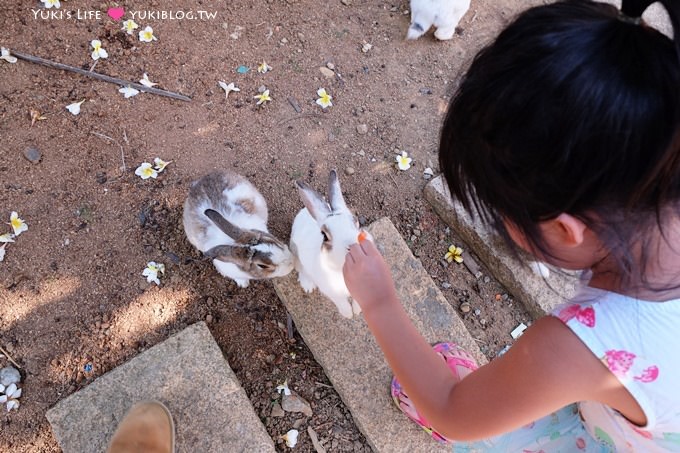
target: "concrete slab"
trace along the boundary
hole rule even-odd
[[[159,400],[168,406],[176,424],[177,452],[275,452],[274,444],[252,407],[245,393],[205,324],[201,322],[189,327],[99,378],[88,386],[56,404],[46,415],[64,453],[104,452],[119,422],[135,402],[151,399]]]
[[[402,414],[392,402],[389,390],[392,374],[362,316],[347,320],[339,315],[334,305],[316,291],[310,295],[304,293],[297,281],[297,274],[293,273],[285,278],[274,280],[274,287],[294,319],[297,328],[316,359],[322,366],[334,387],[350,410],[358,426],[375,452],[443,452],[451,450],[441,446]],[[469,351],[483,364],[486,360],[455,311],[445,299],[418,260],[414,257],[396,229],[388,219],[379,219],[368,228],[391,268],[398,292],[407,312],[425,338],[432,343],[446,340],[456,342]]]
[[[518,300],[524,303],[528,311],[536,318],[541,317],[557,305],[564,302],[574,294],[577,281],[577,274],[548,266],[550,273],[547,279],[542,278],[527,266],[515,259],[502,239],[479,221],[473,218],[465,211],[460,202],[452,200],[443,178],[439,176],[425,186],[425,197],[437,213],[479,257],[496,279]]]

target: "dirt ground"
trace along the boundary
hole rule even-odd
[[[299,0],[168,1],[96,3],[73,0],[62,1],[60,11],[103,11],[118,5],[129,11],[215,11],[215,19],[183,20],[135,19],[142,26],[151,25],[158,40],[147,44],[121,31],[121,24],[101,13],[101,19],[33,18],[38,1],[5,0],[0,11],[0,45],[88,70],[92,65],[90,41],[99,38],[110,55],[93,70],[135,82],[145,73],[161,88],[191,96],[191,103],[144,93],[125,100],[115,85],[25,62],[0,65],[0,234],[9,232],[9,212],[17,211],[30,228],[6,248],[6,258],[0,265],[0,344],[20,363],[23,378],[20,410],[0,415],[0,450],[22,452],[59,451],[44,414],[51,406],[137,354],[197,321],[205,320],[279,449],[287,449],[278,438],[294,426],[302,432],[297,451],[314,451],[305,429],[313,427],[328,451],[371,451],[347,410],[300,337],[287,340],[287,314],[269,282],[255,282],[246,290],[223,278],[187,242],[181,224],[181,208],[191,181],[214,169],[229,168],[249,178],[269,201],[270,231],[287,241],[293,217],[302,205],[293,186],[297,178],[323,189],[330,168],[338,168],[345,198],[364,224],[389,216],[455,308],[469,302],[470,312],[461,315],[489,358],[512,341],[509,332],[528,316],[486,272],[476,279],[464,266],[442,260],[449,244],[463,245],[429,208],[422,195],[426,166],[437,172],[437,134],[446,105],[471,57],[521,7],[514,0],[475,0],[452,42],[436,43],[430,34],[413,43],[402,41],[409,23],[408,2],[376,0],[327,1]],[[274,387],[285,380],[313,406],[313,417],[291,414],[271,417],[272,402],[278,398]],[[156,180],[143,180],[134,174],[136,167],[157,157],[172,162]],[[168,270],[157,287],[141,276],[148,261],[163,262]],[[405,150],[415,159],[412,169],[401,172],[394,167],[397,151]],[[314,102],[321,86],[333,96],[333,106],[324,112]],[[253,98],[261,85],[270,90],[273,101],[258,109]],[[233,82],[242,90],[225,98],[219,81]],[[80,115],[72,116],[64,106],[85,99]],[[34,164],[23,155],[32,146],[42,155]],[[29,110],[36,109],[46,117],[31,126]],[[264,60],[274,69],[262,75],[255,68]],[[242,64],[251,69],[243,75],[235,70]],[[296,112],[289,98],[295,100],[302,112]],[[334,71],[327,78],[320,67]]]

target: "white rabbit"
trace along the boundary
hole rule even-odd
[[[347,207],[343,198],[336,171],[332,170],[329,177],[328,202],[317,192],[301,181],[297,182],[298,191],[305,206],[295,217],[292,227],[290,245],[291,250],[297,257],[296,268],[300,285],[308,293],[318,287],[320,291],[335,304],[340,314],[347,318],[352,318],[353,314],[359,314],[361,309],[357,302],[352,300],[344,281],[342,270],[349,247],[357,242],[359,232],[358,223],[352,213]]]
[[[207,174],[192,184],[184,205],[183,222],[186,235],[190,242],[206,256],[213,259],[213,264],[221,275],[232,279],[242,288],[248,287],[250,279],[263,279],[284,276],[291,272],[294,266],[294,258],[287,245],[268,233],[267,226],[268,213],[265,199],[251,183],[240,175],[226,171]]]
[[[470,7],[470,0],[410,0],[411,16],[411,23],[407,35],[407,39],[413,40],[418,38],[428,31],[431,26],[437,27],[434,36],[440,40],[448,40],[452,38],[459,22]]]

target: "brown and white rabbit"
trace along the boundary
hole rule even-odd
[[[296,216],[292,226],[290,248],[297,257],[296,268],[300,285],[308,294],[316,288],[335,304],[340,314],[347,318],[352,318],[353,314],[359,314],[361,309],[357,302],[352,300],[344,281],[342,270],[347,252],[350,246],[356,243],[359,231],[358,223],[354,215],[347,207],[343,198],[336,171],[332,170],[329,177],[327,202],[323,196],[301,181],[297,182],[298,191],[305,207]]]
[[[206,256],[213,259],[213,264],[221,275],[232,279],[242,288],[247,287],[251,279],[265,279],[287,275],[294,268],[294,258],[286,244],[279,240],[268,232],[267,225],[268,212],[265,199],[249,181],[240,175],[227,171],[220,171],[206,175],[192,183],[184,205],[183,220],[184,229],[189,241]]]
[[[448,40],[453,37],[458,23],[470,7],[470,0],[410,0],[411,16],[411,23],[407,35],[407,39],[412,40],[417,39],[429,30],[432,26],[436,27],[435,37],[440,40]]]

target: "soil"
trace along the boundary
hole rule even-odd
[[[23,392],[20,409],[0,417],[0,450],[21,452],[60,451],[44,415],[51,406],[103,374],[195,322],[205,320],[280,451],[286,450],[279,437],[295,425],[301,433],[297,451],[314,451],[305,429],[311,425],[328,451],[371,451],[344,405],[297,332],[291,341],[286,333],[287,313],[268,281],[260,281],[243,290],[218,274],[186,240],[181,224],[182,205],[191,181],[214,169],[229,168],[249,178],[269,201],[270,231],[287,241],[293,216],[302,207],[293,184],[299,178],[322,190],[330,168],[338,168],[346,200],[365,225],[385,215],[390,218],[456,309],[465,301],[471,309],[461,317],[490,359],[512,340],[508,332],[531,317],[482,269],[482,275],[474,276],[462,265],[448,263],[442,258],[450,244],[465,246],[432,211],[422,196],[426,166],[437,172],[437,134],[446,105],[470,59],[518,9],[512,0],[475,0],[452,42],[436,42],[430,34],[413,43],[402,41],[409,23],[408,2],[375,0],[317,1],[312,0],[152,1],[145,8],[155,11],[216,11],[215,19],[183,20],[139,19],[140,26],[151,25],[158,40],[147,44],[120,31],[121,24],[101,13],[101,19],[34,19],[39,2],[4,1],[0,21],[1,46],[85,69],[92,67],[90,40],[99,39],[110,56],[97,62],[95,71],[135,82],[146,72],[159,88],[191,96],[191,103],[145,93],[126,99],[111,84],[21,61],[13,65],[0,60],[0,218],[8,222],[11,211],[17,211],[30,228],[6,248],[6,258],[0,265],[0,343],[21,366]],[[285,380],[312,405],[313,416],[286,413],[284,417],[271,417],[272,403],[279,398],[274,387]],[[114,6],[143,10],[131,2],[92,3],[64,0],[59,11],[104,11]],[[141,164],[157,157],[172,162],[157,179],[142,180],[133,172]],[[166,264],[160,286],[147,283],[141,272],[150,260]],[[315,104],[316,90],[322,86],[333,96],[333,106],[325,111]],[[410,171],[397,171],[394,157],[405,149],[414,160]],[[253,98],[264,85],[274,100],[259,108]],[[242,90],[225,97],[219,81],[233,82]],[[80,115],[72,116],[64,106],[84,99]],[[23,155],[29,146],[38,150],[41,159],[34,164]],[[274,69],[262,75],[255,68],[264,60]],[[46,117],[31,125],[32,108]],[[251,69],[243,75],[235,70],[242,64]],[[327,78],[319,67],[334,71]],[[468,264],[475,257],[466,250]]]

